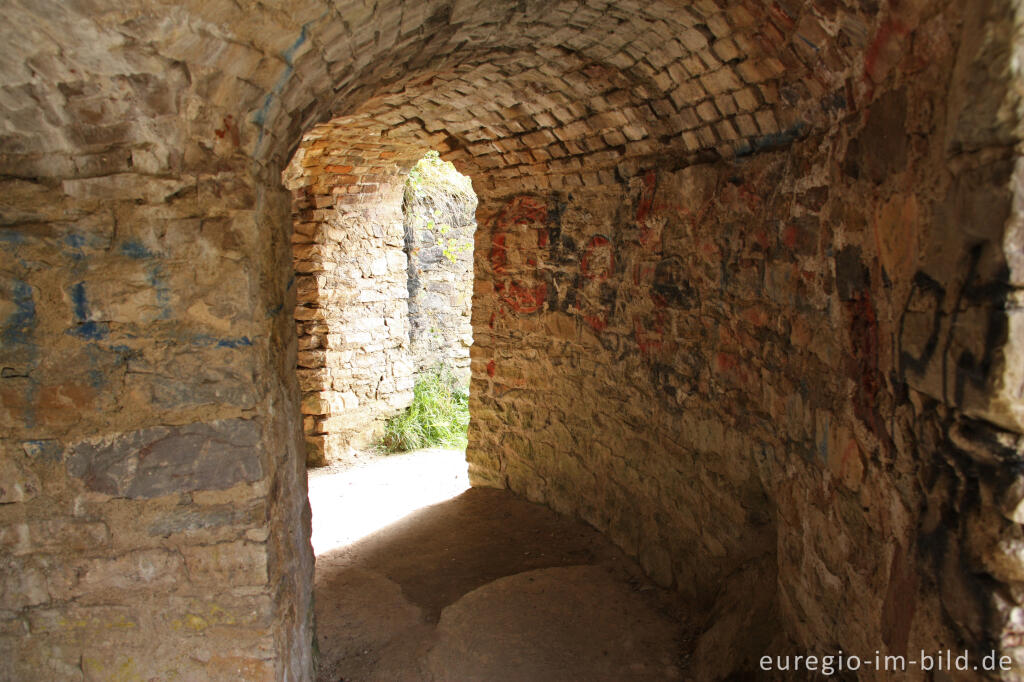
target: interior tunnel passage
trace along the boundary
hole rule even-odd
[[[0,66],[0,562],[0,675],[15,679],[307,679],[313,674],[312,571],[294,320],[296,296],[289,159],[311,170],[309,225],[356,231],[391,221],[403,175],[431,147],[472,177],[477,194],[469,466],[474,486],[502,488],[589,523],[704,618],[689,671],[695,680],[727,677],[745,645],[743,613],[779,624],[763,652],[997,650],[1015,661],[1004,679],[1021,679],[1021,363],[1016,299],[1021,259],[1019,9],[1012,2],[649,2],[326,2],[13,1],[2,8]]]

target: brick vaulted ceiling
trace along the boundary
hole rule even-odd
[[[0,9],[0,542],[0,678],[109,679],[122,656],[136,662],[140,679],[307,679],[312,669],[312,559],[296,368],[296,313],[316,320],[324,253],[343,237],[361,254],[391,226],[397,289],[404,289],[399,201],[404,171],[430,146],[472,176],[478,194],[468,461],[474,484],[501,487],[592,522],[656,577],[719,615],[697,660],[728,668],[730,643],[747,639],[750,595],[780,617],[777,631],[806,652],[839,645],[847,651],[998,647],[1024,662],[1021,628],[1022,541],[1020,292],[1022,268],[1020,6],[1011,0],[698,2],[423,0],[6,0]],[[181,628],[212,593],[232,616],[200,635]],[[69,632],[49,624],[77,623],[81,608],[112,627]],[[354,294],[341,267],[334,288],[340,301]]]
[[[842,117],[852,99],[869,95],[874,79],[885,77],[890,43],[901,35],[899,21],[871,36],[865,11],[857,3],[669,2],[271,2],[23,2],[1,30],[6,49],[0,66],[9,76],[0,93],[3,116],[1,171],[13,175],[87,176],[128,169],[202,169],[229,144],[256,160],[282,166],[304,131],[330,120],[338,140],[398,144],[407,141],[439,147],[467,170],[486,169],[493,183],[534,176],[539,165],[568,187],[582,182],[580,156],[588,156],[588,173],[598,173],[642,155],[663,152],[685,157],[732,156],[779,145]],[[934,46],[919,40],[922,69]],[[186,118],[193,135],[183,139],[179,118]]]

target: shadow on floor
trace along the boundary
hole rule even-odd
[[[316,610],[321,680],[355,682],[366,680],[633,680],[680,679],[682,622],[674,596],[653,586],[634,563],[592,528],[500,490],[479,488],[414,513],[352,545],[322,555],[317,559]]]

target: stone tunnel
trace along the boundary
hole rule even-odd
[[[726,653],[743,641],[753,655],[825,648],[869,653],[948,649],[1001,652],[1015,662],[1002,679],[1024,679],[1024,416],[1019,283],[1024,282],[1024,166],[1020,163],[1024,10],[1011,0],[615,1],[605,0],[261,0],[10,0],[0,10],[0,444],[0,676],[4,679],[311,679],[313,666],[312,573],[296,326],[321,304],[358,299],[342,282],[319,302],[308,274],[332,254],[329,243],[383,237],[401,220],[401,184],[415,161],[432,148],[472,178],[478,197],[473,276],[469,466],[473,485],[502,488],[594,526],[701,614],[706,625],[697,647],[704,680],[730,675]],[[387,324],[324,354],[387,345]],[[306,365],[303,381],[319,382],[325,373]],[[396,369],[387,390],[409,390]]]

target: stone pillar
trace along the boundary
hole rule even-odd
[[[2,193],[8,206],[18,206],[25,222],[4,226],[0,421],[3,425],[0,464],[0,616],[2,620],[0,677],[15,679],[201,678],[298,679],[310,676],[312,560],[294,377],[293,295],[278,262],[290,262],[287,194],[279,190],[256,193],[273,176],[249,174],[247,164],[229,153],[211,168],[195,164],[188,173],[166,169],[160,178],[132,171],[37,181],[6,179]]]

